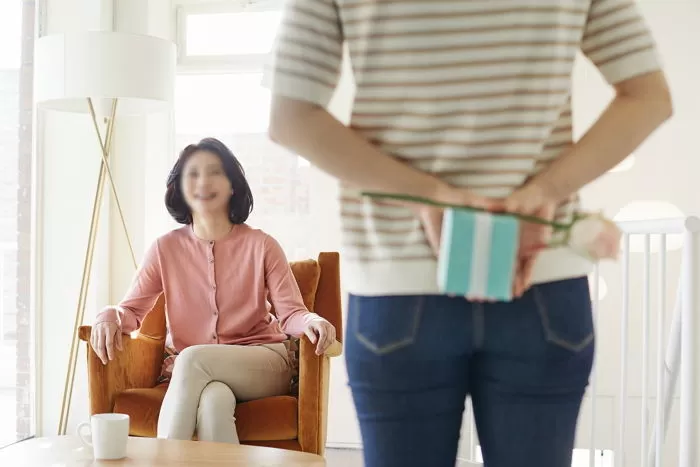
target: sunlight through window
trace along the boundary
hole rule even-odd
[[[25,286],[31,271],[29,255],[21,245],[30,245],[31,228],[22,219],[27,217],[31,210],[30,201],[21,192],[32,192],[30,182],[24,181],[31,154],[32,136],[20,118],[23,114],[31,122],[32,110],[31,96],[26,94],[26,90],[31,88],[33,74],[30,67],[22,66],[22,50],[29,51],[33,48],[34,36],[31,19],[34,6],[18,0],[1,0],[0,5],[0,260],[0,414],[0,448],[34,435],[34,397],[32,385],[35,379],[34,345],[32,335],[33,322],[29,308],[29,288]]]
[[[18,69],[20,65],[21,33],[21,16],[22,2],[18,1],[9,1],[5,0],[0,3],[0,70],[13,69]]]
[[[271,50],[281,18],[281,11],[266,11],[264,12],[248,12],[188,15],[186,21],[186,31],[187,55],[222,55],[265,54]]]

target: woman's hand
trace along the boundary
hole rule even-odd
[[[483,209],[496,212],[503,209],[502,200],[499,200],[480,196],[465,188],[446,187],[432,198],[435,201],[448,204],[466,206]],[[435,255],[439,256],[443,215],[444,209],[425,205],[420,205],[413,208],[423,227],[428,242]]]
[[[117,350],[122,352],[122,334],[120,325],[116,322],[101,322],[96,324],[92,327],[90,343],[96,354],[104,364],[114,359]]]
[[[322,317],[318,317],[313,319],[307,326],[304,332],[312,343],[317,344],[316,349],[316,355],[323,355],[330,346],[334,343],[336,336],[336,331],[333,325]]]
[[[535,262],[538,254],[551,240],[552,230],[551,226],[525,222],[521,222],[520,241],[516,266],[516,271],[513,288],[513,296],[518,297],[522,296],[529,287]],[[535,184],[528,184],[514,192],[504,201],[506,212],[538,217],[547,220],[553,220],[557,204],[555,200],[548,196],[545,191]]]

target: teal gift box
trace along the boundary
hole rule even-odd
[[[512,290],[515,271],[517,251],[519,240],[519,220],[510,215],[494,214],[464,209],[449,208],[445,210],[438,266],[438,285],[442,293],[487,300],[508,301],[512,300]]]

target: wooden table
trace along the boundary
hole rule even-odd
[[[57,437],[37,438],[21,442],[0,450],[0,467],[46,467],[55,466],[68,467],[91,466],[138,466],[142,467],[181,466],[196,467],[200,466],[261,467],[326,467],[325,459],[316,455],[278,449],[218,443],[140,438],[130,437],[128,441],[128,454],[126,459],[115,461],[94,461],[92,453],[92,449],[85,447],[76,436],[58,436]]]

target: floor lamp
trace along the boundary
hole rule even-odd
[[[169,41],[149,36],[106,31],[87,31],[74,33],[49,35],[36,40],[34,75],[34,96],[38,109],[89,114],[95,133],[85,144],[94,144],[101,157],[99,173],[97,177],[87,244],[86,248],[64,389],[58,431],[59,435],[66,434],[78,352],[78,329],[83,322],[105,183],[109,182],[114,201],[125,233],[135,268],[136,260],[110,166],[110,156],[117,118],[167,111],[171,108],[173,96],[176,60],[175,45]]]

